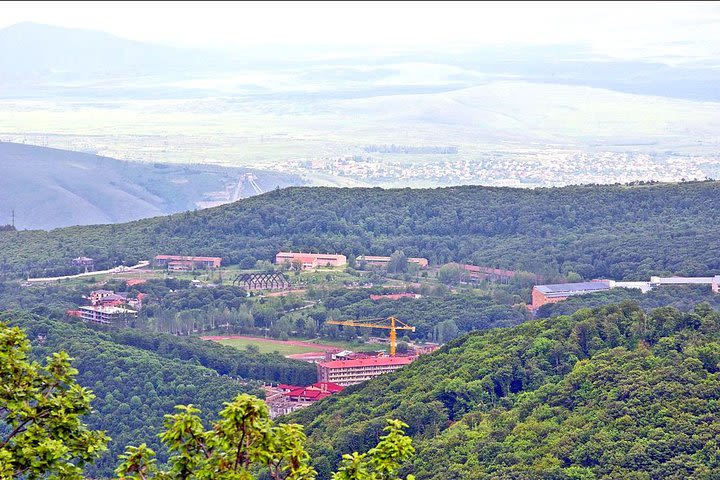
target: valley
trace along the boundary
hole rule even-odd
[[[5,2],[0,7],[0,480],[720,480],[720,55],[720,6],[701,2],[610,3],[354,2],[156,2],[148,4]]]
[[[600,339],[574,345],[589,315],[604,333],[619,307],[625,322],[636,322],[638,317],[672,318],[672,328],[701,328],[710,346],[720,298],[708,285],[667,285],[647,291],[623,288],[607,289],[532,308],[533,285],[609,278],[628,281],[673,275],[705,277],[720,274],[715,241],[716,211],[705,207],[717,198],[717,181],[670,184],[571,187],[533,190],[476,187],[424,190],[338,189],[297,188],[276,191],[213,208],[124,224],[77,227],[49,231],[0,231],[3,259],[0,298],[6,321],[27,327],[33,343],[45,337],[79,355],[68,335],[43,333],[72,328],[75,336],[99,335],[119,348],[138,348],[183,366],[209,368],[234,392],[249,388],[269,402],[271,417],[306,424],[316,469],[324,479],[337,466],[337,451],[366,448],[377,436],[380,424],[373,420],[389,414],[404,421],[423,456],[402,467],[427,479],[437,478],[441,471],[460,468],[456,460],[446,459],[439,468],[427,463],[435,448],[449,449],[455,435],[469,435],[488,409],[509,409],[544,382],[562,382],[583,358],[600,362],[605,348],[626,346],[631,363],[638,327],[618,326],[626,341],[599,332]],[[104,347],[81,354],[80,380],[93,379],[100,412],[113,407],[126,429],[107,424],[112,436],[120,439],[92,471],[107,472],[124,439],[153,432],[134,427],[131,404],[148,400],[137,392],[128,409],[113,402],[126,386],[122,376],[115,388],[87,370],[98,355],[108,356]],[[457,348],[474,338],[485,339],[504,350],[514,337],[533,345],[519,348],[517,355],[561,355],[565,362],[554,370],[539,359],[515,361],[505,353],[481,353],[475,346],[460,354]],[[379,320],[393,316],[414,328],[414,332],[398,332],[397,357],[388,356],[388,330],[333,325],[331,321]],[[377,368],[378,378],[338,376],[333,368],[365,368],[378,359],[403,366]],[[548,335],[572,340],[567,346],[540,347],[541,330],[562,325],[568,330]],[[490,477],[504,468],[484,459],[481,467],[469,465],[458,475]],[[156,425],[170,406],[161,403],[144,412],[147,425]],[[27,276],[70,275],[97,268],[80,277],[27,283]],[[434,388],[419,395],[414,377],[427,379],[432,371]],[[470,365],[489,370],[483,376],[453,373],[448,364],[470,373]],[[601,230],[624,232],[612,240],[596,233]],[[394,394],[411,400],[389,409]],[[200,392],[191,380],[177,391]],[[108,317],[85,316],[105,309]],[[517,464],[534,468],[531,457]],[[163,393],[168,402],[182,395]],[[652,330],[660,335],[673,335],[670,330]],[[339,424],[329,416],[339,415],[346,420]],[[110,309],[128,309],[115,317]],[[501,446],[517,453],[512,442]],[[657,235],[659,221],[667,234]],[[187,254],[222,255],[193,258]],[[137,269],[116,268],[140,263]],[[215,338],[228,346],[200,338]],[[692,230],[693,237],[679,235]]]

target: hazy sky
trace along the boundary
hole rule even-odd
[[[276,3],[184,2],[1,2],[0,7],[0,28],[23,21],[100,30],[133,39],[173,45],[196,46],[246,46],[263,44],[344,46],[377,45],[401,47],[430,45],[439,46],[462,44],[486,45],[499,44],[543,45],[569,43],[585,45],[600,54],[623,58],[646,57],[671,58],[676,55],[682,60],[720,57],[720,2],[581,2],[577,3],[555,2],[479,3],[457,2],[337,2]]]

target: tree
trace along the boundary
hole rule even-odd
[[[46,366],[28,360],[30,345],[23,330],[0,322],[0,413],[0,479],[19,478],[40,478],[51,474],[54,478],[81,479],[83,466],[91,462],[103,452],[109,439],[103,431],[90,431],[81,420],[82,416],[91,413],[90,402],[94,397],[90,391],[78,385],[74,379],[78,372],[70,366],[71,358],[64,352],[54,353],[46,359]]]
[[[387,267],[388,273],[403,273],[407,271],[408,263],[407,257],[405,255],[402,251],[395,251],[390,257]]]
[[[404,354],[408,353],[410,351],[410,347],[409,344],[404,341],[400,341],[402,342],[397,343],[396,349],[397,353]]]
[[[461,279],[462,271],[460,264],[454,263],[444,265],[439,269],[438,274],[438,278],[442,283],[450,285],[454,285],[459,283]]]
[[[294,274],[299,275],[303,268],[303,261],[299,259],[293,259],[291,263],[291,269],[296,273]]]
[[[158,470],[154,459],[155,453],[144,444],[138,447],[128,446],[116,471],[119,480],[225,479],[252,480],[257,472],[265,471],[272,480],[315,480],[316,472],[309,464],[309,457],[304,445],[306,438],[301,424],[276,424],[270,419],[267,405],[261,400],[246,394],[240,394],[231,402],[226,402],[225,407],[219,414],[220,418],[209,430],[205,429],[199,416],[200,410],[190,405],[176,407],[178,413],[166,415],[165,430],[159,437],[171,452],[168,471]],[[386,432],[376,447],[363,454],[344,455],[339,471],[333,475],[333,480],[390,480],[396,478],[401,464],[415,453],[410,438],[405,436],[403,430],[407,425],[397,420],[388,420]],[[414,480],[411,475],[406,480]]]

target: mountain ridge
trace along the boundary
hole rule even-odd
[[[254,175],[259,186],[265,190],[304,183],[299,177],[244,168],[236,168],[208,165],[156,164],[124,161],[92,154],[16,143],[0,142],[0,223],[10,223],[11,209],[15,212],[15,222],[17,228],[54,228],[75,225],[117,223],[194,209],[220,195],[232,186],[241,185],[240,194],[246,196],[256,193],[249,184],[240,180],[245,173]]]

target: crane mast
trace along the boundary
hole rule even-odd
[[[397,335],[397,330],[408,330],[414,332],[416,327],[410,326],[393,316],[385,318],[359,319],[357,320],[329,320],[324,323],[334,325],[352,326],[354,327],[369,328],[388,329],[390,338],[390,355],[394,357],[396,353]],[[385,324],[378,322],[390,322]]]

